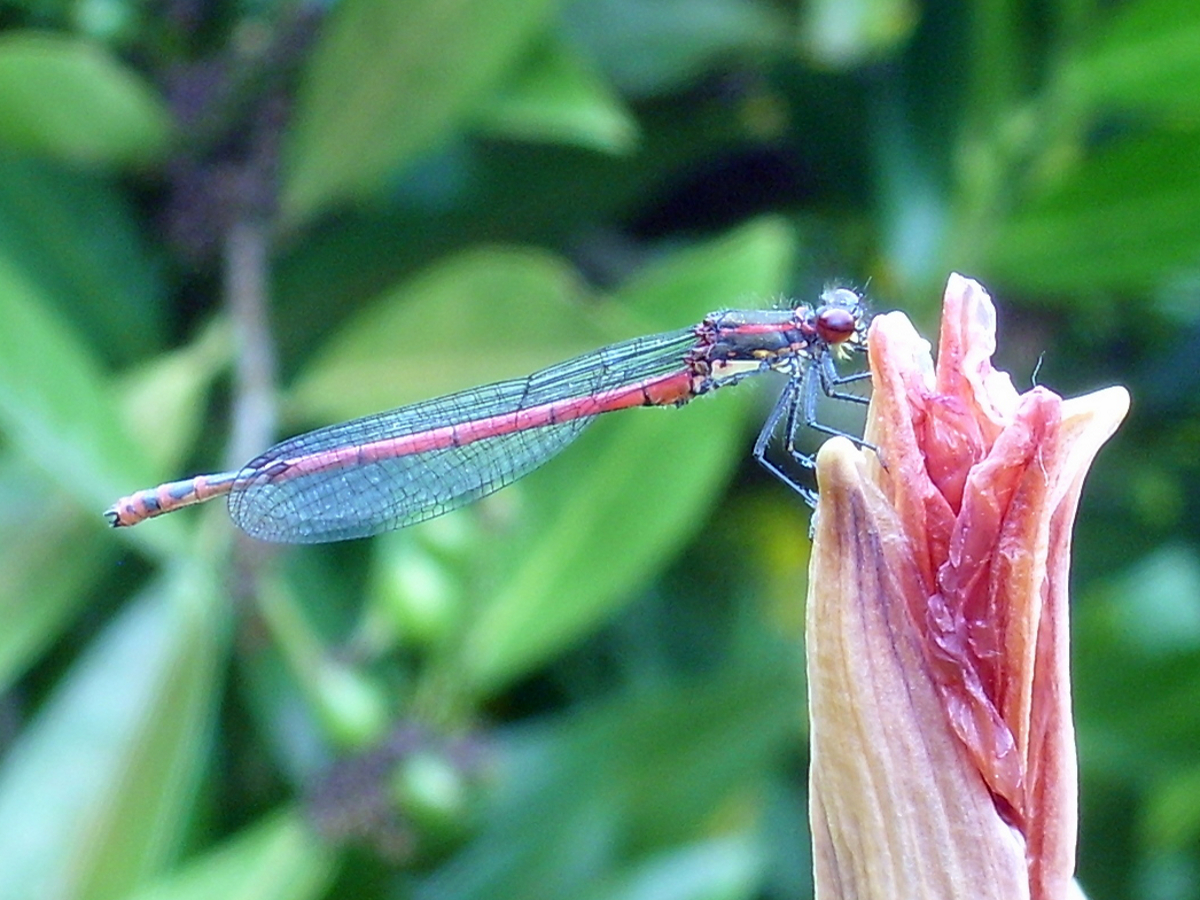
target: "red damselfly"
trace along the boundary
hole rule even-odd
[[[696,397],[769,370],[783,373],[788,379],[753,447],[753,456],[812,504],[816,496],[766,456],[772,437],[780,434],[789,458],[810,469],[814,461],[795,447],[797,433],[807,427],[835,435],[843,432],[816,421],[819,394],[860,403],[867,399],[841,387],[869,373],[839,374],[835,361],[847,350],[865,350],[867,315],[861,296],[845,287],[824,290],[819,304],[788,309],[714,312],[694,327],[616,343],[521,378],[484,386],[322,428],[282,441],[237,471],[196,477],[137,492],[116,502],[105,514],[113,527],[134,525],[146,519],[226,494],[233,522],[253,537],[275,542],[312,543],[365,537],[430,519],[490,493],[527,474],[568,445],[598,414],[639,406],[681,406]]]

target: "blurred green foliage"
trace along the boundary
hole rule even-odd
[[[1200,898],[1200,68],[1200,6],[1192,0],[1015,3],[836,0],[341,0],[328,4],[13,0],[4,5],[0,58],[0,898],[644,898],[808,897],[801,630],[808,519],[797,497],[751,465],[748,450],[770,397],[748,386],[674,412],[643,409],[600,422],[550,466],[476,506],[374,541],[268,553],[235,541],[222,509],[186,512],[114,534],[99,511],[131,489],[235,463],[282,434],[534,369],[625,336],[685,326],[712,309],[812,297],[830,279],[866,286],[875,308],[903,308],[929,329],[949,270],[978,276],[999,300],[1002,367],[1068,394],[1122,382],[1134,392],[1134,413],[1092,472],[1077,529],[1074,591],[1082,802],[1081,880],[1091,898]],[[269,329],[254,331],[254,301],[268,303]]]

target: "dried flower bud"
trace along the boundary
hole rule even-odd
[[[1067,402],[1042,387],[1018,395],[1007,375],[992,369],[996,312],[986,292],[975,282],[953,274],[946,290],[937,368],[930,361],[929,348],[901,313],[877,316],[869,336],[874,391],[866,437],[879,454],[859,452],[846,440],[829,441],[818,456],[820,495],[807,610],[812,739],[811,807],[818,898],[977,898],[1059,900],[1077,891],[1073,881],[1077,818],[1077,772],[1070,702],[1067,586],[1072,528],[1086,468],[1128,411],[1128,393],[1118,386]]]

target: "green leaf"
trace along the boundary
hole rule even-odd
[[[1200,559],[1193,548],[1180,544],[1165,544],[1140,559],[1114,587],[1114,615],[1127,644],[1151,656],[1166,656],[1174,653],[1200,651]]]
[[[765,860],[762,848],[750,835],[737,834],[683,845],[639,860],[606,883],[588,891],[585,896],[590,900],[746,900],[760,895]]]
[[[913,0],[815,0],[804,5],[801,38],[806,55],[819,66],[837,69],[848,69],[875,60],[896,49],[911,36],[919,20],[919,10]]]
[[[19,264],[40,287],[49,303],[87,339],[96,353],[111,364],[139,361],[162,345],[165,288],[162,269],[128,198],[97,173],[75,171],[43,161],[0,154],[0,251]]]
[[[551,3],[547,0],[405,0],[346,0],[334,5],[299,92],[295,117],[288,138],[283,196],[284,215],[292,221],[306,218],[329,204],[378,193],[390,175],[436,145],[461,125],[544,25]]]
[[[79,660],[6,755],[0,776],[0,896],[4,900],[102,900],[122,896],[173,857],[190,818],[206,755],[218,686],[216,664],[220,656],[218,599],[211,573],[191,564],[154,583],[119,616]]]
[[[757,309],[778,305],[790,277],[796,239],[793,229],[786,220],[776,217],[764,217],[749,222],[713,240],[688,245],[639,272],[617,292],[616,299],[643,318],[665,328],[676,328],[698,321],[701,316],[715,310],[736,308]]]
[[[1200,808],[1195,801],[1200,789],[1200,766],[1194,763],[1177,771],[1172,771],[1164,777],[1160,774],[1152,786],[1142,824],[1143,838],[1150,847],[1159,852],[1165,850],[1180,851],[1192,846],[1200,835]]]
[[[299,688],[303,691],[325,734],[336,744],[343,747],[362,747],[378,740],[389,724],[390,705],[387,694],[380,684],[346,660],[338,658],[326,648],[297,602],[297,598],[281,580],[264,578],[259,581],[259,610],[265,624]]]
[[[1067,178],[1044,196],[1027,204],[1001,225],[991,245],[984,251],[984,267],[994,276],[1022,290],[1077,293],[1094,290],[1132,290],[1160,284],[1195,262],[1200,230],[1200,144],[1193,133],[1165,133],[1119,140],[1076,167]]]
[[[74,505],[69,497],[26,460],[8,453],[0,463],[0,623],[0,691],[6,690],[14,680],[60,632],[88,599],[90,586],[98,579],[120,546],[107,534],[99,532],[94,516]]]
[[[0,425],[11,447],[19,451],[86,510],[94,512],[97,530],[103,525],[102,512],[110,503],[139,485],[151,472],[136,444],[127,438],[102,374],[86,348],[49,308],[44,298],[21,269],[0,252],[0,368]],[[182,535],[167,522],[166,527],[146,530],[137,538],[165,550]]]
[[[123,418],[130,434],[138,434],[146,456],[152,458],[155,470],[170,472],[180,465],[203,424],[207,396],[216,377],[229,366],[233,341],[227,321],[218,319],[198,336],[194,342],[180,349],[154,357],[124,375],[121,385]],[[155,423],[153,428],[144,428],[146,422]]]
[[[332,878],[335,859],[333,851],[313,831],[302,810],[291,809],[273,815],[242,831],[226,842],[132,896],[128,900],[315,900],[326,895]]]
[[[143,484],[152,474],[136,443],[125,435],[117,409],[89,352],[47,307],[43,299],[19,271],[0,254],[0,318],[7,326],[0,330],[0,424],[9,442],[90,515],[98,530],[105,523],[101,512],[120,496]],[[178,546],[183,531],[168,522],[164,527],[140,531],[132,539],[161,551]]]
[[[637,139],[637,125],[630,112],[607,84],[587,67],[578,55],[560,41],[546,41],[533,52],[510,80],[479,110],[478,123],[485,131],[508,138],[575,145],[609,153],[621,154],[631,152]]]
[[[298,378],[288,405],[304,421],[336,421],[508,377],[519,376],[605,342],[606,335],[576,302],[583,290],[578,278],[564,260],[534,249],[484,247],[451,256],[385,294],[352,319],[320,350]]]
[[[494,803],[474,840],[418,886],[416,900],[508,900],[573,898],[624,868],[631,887],[665,863],[662,851],[695,849],[695,840],[722,835],[733,841],[746,840],[744,828],[754,828],[752,791],[764,769],[788,747],[800,716],[801,689],[791,657],[769,642],[758,646],[755,659],[743,659],[693,685],[658,685],[514,732],[505,741],[496,768]],[[750,813],[749,820],[716,815],[734,804]],[[749,875],[758,867],[744,856],[742,874]]]
[[[665,92],[699,75],[717,60],[743,55],[756,57],[789,41],[791,27],[783,12],[753,0],[659,0],[650,4],[641,0],[592,0],[570,4],[564,14],[569,37],[580,46],[588,48],[620,90],[642,96]]]
[[[1063,67],[1057,93],[1073,106],[1091,112],[1112,108],[1194,116],[1200,109],[1200,6],[1190,0],[1139,0],[1114,7],[1114,14],[1085,47]]]
[[[542,509],[536,534],[519,530],[498,558],[515,560],[512,570],[469,622],[455,667],[480,691],[495,692],[587,633],[627,601],[632,590],[668,559],[698,528],[746,446],[742,428],[747,393],[739,403],[734,395],[705,398],[684,411],[653,409],[627,411],[615,421],[606,420],[556,464],[530,477],[524,489]],[[683,303],[702,309],[721,307],[742,296],[770,296],[784,286],[792,254],[786,229],[775,219],[744,227],[724,238],[688,250],[660,264],[621,292],[632,311],[671,310]]]
[[[0,39],[0,142],[17,149],[52,156],[66,161],[108,165],[144,164],[157,158],[166,150],[171,130],[169,111],[145,82],[95,44],[61,36],[29,32],[11,32]]]
[[[517,560],[516,569],[470,620],[459,663],[461,673],[478,692],[492,694],[503,688],[583,636],[627,602],[633,591],[695,534],[746,447],[742,427],[747,406],[733,397],[718,397],[682,411],[653,409],[627,411],[619,421],[605,420],[551,467],[530,477],[524,493],[538,493],[546,511],[534,536],[521,531],[507,544],[505,554]]]
[[[1072,631],[1079,633],[1073,660],[1077,715],[1080,721],[1081,762],[1112,776],[1140,779],[1145,771],[1169,771],[1190,758],[1180,750],[1200,745],[1200,719],[1179,715],[1180,710],[1200,707],[1200,649],[1196,641],[1196,596],[1172,596],[1195,577],[1196,559],[1181,563],[1189,570],[1181,573],[1164,571],[1179,551],[1163,553],[1158,559],[1136,564],[1110,583],[1097,586],[1077,604],[1080,612]],[[1171,641],[1154,624],[1139,623],[1135,630],[1128,627],[1132,617],[1150,617],[1160,612],[1172,616],[1183,634]],[[1142,577],[1157,578],[1157,583],[1144,584]]]

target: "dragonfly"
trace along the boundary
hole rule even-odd
[[[317,543],[368,537],[430,519],[487,495],[533,471],[572,442],[600,414],[634,407],[679,406],[724,387],[773,370],[787,378],[753,446],[753,457],[814,507],[817,495],[767,455],[773,440],[781,437],[787,457],[807,470],[815,467],[814,458],[796,448],[797,435],[805,429],[848,437],[860,447],[868,447],[860,438],[817,421],[819,396],[860,403],[870,402],[845,386],[870,376],[866,371],[841,374],[837,364],[855,352],[865,352],[869,317],[863,296],[846,287],[823,290],[818,303],[779,309],[717,311],[691,327],[616,343],[516,379],[503,381],[320,428],[280,442],[236,471],[197,476],[139,491],[119,500],[104,513],[112,527],[124,527],[224,495],[234,523],[253,538],[279,543]]]

